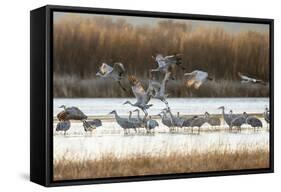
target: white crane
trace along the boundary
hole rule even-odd
[[[210,78],[208,74],[209,73],[199,70],[195,70],[189,73],[185,73],[184,76],[187,77],[186,84],[186,85],[189,89],[189,87],[194,87],[195,89],[199,89],[200,86],[208,80],[212,80],[211,76]]]

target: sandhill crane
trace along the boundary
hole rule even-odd
[[[198,117],[197,115],[193,116],[188,118],[180,117],[180,113],[178,111],[177,114],[177,118],[179,118],[183,120],[182,127],[186,128],[187,127],[191,127],[191,124],[194,119]]]
[[[150,115],[149,118],[146,123],[146,126],[145,126],[148,133],[152,132],[150,131],[153,130],[155,129],[155,127],[159,126],[158,122],[157,121],[152,119]]]
[[[266,106],[264,113],[263,114],[264,118],[267,123],[267,128],[268,126],[268,125],[270,122],[270,112],[268,108]]]
[[[132,90],[137,100],[134,104],[129,101],[124,102],[123,104],[129,104],[132,106],[138,107],[139,108],[145,113],[145,117],[148,115],[147,110],[148,108],[152,106],[152,104],[148,104],[149,100],[150,102],[151,96],[150,89],[148,88],[146,92],[140,82],[135,76],[129,76],[128,78],[129,82],[131,85]]]
[[[91,132],[95,129],[100,126],[102,126],[102,124],[101,120],[97,119],[93,119],[95,120],[82,120],[85,133],[86,132]]]
[[[173,124],[170,118],[168,117],[167,116],[165,112],[163,111],[161,112],[157,115],[161,117],[162,124],[163,124],[168,127],[171,132],[171,128],[173,127]]]
[[[96,74],[96,76],[103,78],[108,78],[112,79],[118,83],[121,88],[125,91],[128,91],[122,86],[121,81],[124,78],[125,74],[125,69],[123,64],[118,62],[116,63],[114,63],[113,67],[105,63],[101,63],[103,64],[99,67],[99,71]]]
[[[223,118],[227,125],[230,127],[232,119],[230,116],[231,115],[225,114],[225,107],[223,106],[222,106],[217,109],[222,109],[222,112]]]
[[[237,127],[238,131],[241,131],[241,126],[246,123],[246,119],[248,116],[246,112],[243,113],[243,114],[236,117],[231,120],[230,126],[230,130],[232,130],[233,127]]]
[[[207,122],[206,117],[206,115],[202,116],[204,117],[198,117],[194,119],[191,123],[191,129],[193,134],[193,129],[194,127],[198,127],[198,135],[200,133],[200,129],[203,124]]]
[[[79,108],[75,107],[67,107],[64,105],[63,105],[58,108],[62,108],[65,109],[61,112],[57,114],[57,116],[58,120],[62,121],[67,120],[82,120],[87,119],[87,117]]]
[[[202,71],[198,70],[194,70],[196,71],[193,71],[189,73],[185,73],[184,76],[187,77],[186,84],[186,85],[189,89],[189,87],[194,87],[195,89],[199,89],[199,88],[202,84],[208,80],[212,80],[211,76],[210,78],[208,74],[209,73]]]
[[[161,54],[157,54],[156,57],[152,56],[155,60],[158,65],[158,68],[149,70],[153,72],[158,71],[165,74],[169,72],[172,72],[173,74],[171,76],[172,79],[175,79],[174,72],[175,66],[179,66],[182,70],[186,70],[185,69],[181,64],[181,54],[176,54],[163,57],[163,55]]]
[[[181,118],[174,116],[171,111],[169,107],[167,109],[166,107],[163,111],[169,115],[167,116],[171,119],[171,123],[172,122],[174,127],[178,127],[182,128],[183,126],[183,122],[185,121]]]
[[[138,117],[137,118],[133,118],[131,117],[132,115],[132,111],[129,111],[129,119],[128,117],[129,121],[130,121],[134,123],[136,129],[137,128],[141,128],[143,124],[143,121],[140,119],[139,114],[139,110],[138,113]]]
[[[252,78],[242,74],[241,72],[238,72],[238,75],[241,79],[241,83],[259,83],[265,85],[267,84],[262,80],[253,78]]]
[[[262,127],[262,123],[261,120],[260,120],[256,117],[252,116],[248,116],[246,119],[246,123],[250,125],[254,128],[254,132],[256,129],[257,128],[261,128]]]
[[[69,120],[64,120],[66,121],[59,121],[56,127],[56,131],[64,131],[64,135],[66,135],[66,131],[70,129],[70,126],[71,124]]]
[[[151,90],[153,98],[158,99],[163,102],[165,103],[166,107],[169,107],[167,102],[166,99],[168,95],[168,94],[164,93],[166,92],[166,86],[171,74],[171,72],[167,72],[165,75],[165,76],[161,83],[155,80],[151,77],[152,79],[149,80],[149,86]]]
[[[207,112],[205,112],[206,119],[208,124],[210,124],[212,126],[220,126],[221,125],[221,121],[220,118],[216,117],[211,117],[209,113]]]
[[[109,113],[110,114],[114,114],[115,116],[115,118],[119,126],[121,126],[123,129],[125,134],[129,133],[127,131],[130,129],[134,129],[136,133],[136,127],[134,123],[135,122],[130,121],[129,119],[120,117],[116,111],[114,110]]]

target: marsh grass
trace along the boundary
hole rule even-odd
[[[242,84],[238,81],[224,80],[215,80],[204,84],[197,90],[193,88],[187,88],[184,83],[184,79],[170,80],[167,85],[167,92],[169,95],[169,97],[269,97],[269,87],[264,85],[258,84]],[[124,92],[118,85],[116,82],[109,80],[105,79],[91,78],[85,78],[83,79],[77,76],[62,76],[54,75],[54,97],[70,98],[77,97],[91,97],[100,98],[107,97],[105,98],[124,97],[134,97],[129,84],[125,79],[122,83],[126,88],[129,92]],[[148,85],[148,80],[141,79],[142,83],[146,89]]]
[[[262,149],[250,150],[246,148],[243,148],[237,151],[222,150],[213,150],[206,153],[201,153],[195,150],[190,153],[181,153],[175,152],[167,154],[161,154],[152,156],[146,155],[132,155],[124,158],[120,158],[113,154],[108,154],[103,156],[99,159],[93,160],[87,158],[75,157],[70,158],[63,157],[54,161],[54,180],[64,180],[79,179],[96,178],[117,177],[143,175],[151,175],[175,173],[182,173],[201,172],[212,171],[235,170],[246,169],[265,168],[269,168],[269,154],[268,150]]]
[[[239,86],[234,81],[240,80],[237,73],[241,72],[253,77],[269,81],[269,33],[256,31],[246,31],[237,33],[233,33],[226,31],[222,28],[198,27],[194,27],[191,23],[168,20],[162,21],[153,26],[145,25],[133,25],[122,19],[113,19],[109,17],[102,16],[90,17],[84,17],[77,14],[67,14],[54,21],[54,57],[53,70],[57,77],[54,80],[54,95],[57,97],[116,97],[129,96],[121,91],[115,83],[99,80],[93,78],[102,62],[106,62],[110,64],[121,61],[124,65],[128,74],[135,75],[141,79],[147,79],[149,69],[156,68],[155,62],[151,56],[160,53],[165,55],[177,53],[182,53],[182,63],[188,72],[198,69],[206,71],[219,82],[222,80],[223,84],[212,84],[207,88],[197,91],[186,91],[183,87],[182,79],[183,73],[178,72],[177,77],[179,82],[170,83],[169,87],[176,86],[171,91],[175,97],[180,96],[233,96],[267,96],[269,92],[261,87],[256,88],[252,86]],[[213,87],[217,88],[214,90],[209,90]]]

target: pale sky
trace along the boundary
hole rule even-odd
[[[192,24],[192,28],[201,27],[214,28],[219,27],[224,29],[225,31],[233,33],[243,32],[246,31],[269,32],[269,25],[267,24],[242,23],[232,22],[219,22],[215,21],[193,20],[179,19],[161,18],[145,17],[127,16],[105,15],[99,14],[77,13],[54,12],[54,22],[56,22],[60,20],[68,15],[75,15],[87,18],[94,18],[98,16],[103,16],[107,17],[112,18],[113,21],[117,21],[119,19],[124,19],[129,23],[133,25],[148,25],[152,26],[157,25],[158,21],[172,20],[175,22],[185,22],[188,24]]]

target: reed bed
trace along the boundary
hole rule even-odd
[[[235,151],[223,150],[211,150],[207,153],[201,153],[195,150],[190,153],[181,153],[175,152],[167,154],[158,153],[158,155],[150,156],[138,154],[129,156],[125,158],[120,158],[113,154],[107,154],[98,159],[92,159],[77,157],[68,158],[63,157],[54,161],[54,180],[64,180],[79,179],[96,178],[117,177],[143,175],[151,175],[175,173],[186,173],[199,172],[214,171],[235,170],[244,169],[269,168],[269,153],[267,149],[258,149],[250,150],[246,148]]]
[[[238,81],[224,80],[215,80],[204,84],[197,90],[193,88],[188,88],[185,86],[184,79],[179,80],[172,80],[168,82],[167,87],[167,92],[169,95],[169,97],[269,97],[269,86],[260,84],[242,84]],[[126,80],[122,82],[128,91],[129,92],[124,92],[119,86],[116,82],[110,80],[94,78],[90,78],[82,79],[77,76],[60,76],[54,75],[54,97],[59,98],[72,98],[77,97],[81,98],[86,97],[105,98],[124,97],[134,97],[129,84]],[[147,79],[140,79],[146,89],[148,85]]]
[[[220,80],[225,80],[225,84],[221,85],[213,85],[219,89],[210,92],[208,89],[197,92],[189,92],[182,88],[182,77],[183,73],[178,73],[177,77],[180,82],[173,82],[177,86],[173,90],[176,96],[187,96],[191,95],[208,97],[209,95],[216,96],[248,96],[264,96],[268,94],[268,90],[257,90],[257,88],[240,86],[232,82],[238,80],[237,72],[241,72],[253,77],[259,78],[265,81],[269,80],[269,32],[247,31],[236,33],[227,32],[223,28],[195,27],[190,23],[170,20],[162,21],[155,25],[134,25],[123,19],[118,19],[114,20],[110,17],[103,16],[87,17],[80,16],[76,14],[66,14],[54,22],[54,59],[53,68],[54,72],[58,78],[53,79],[55,87],[54,94],[58,97],[102,97],[106,95],[109,97],[114,97],[125,96],[114,83],[108,83],[101,80],[93,79],[94,76],[102,62],[112,63],[115,62],[122,62],[125,66],[128,73],[135,75],[143,79],[147,79],[149,69],[157,67],[151,56],[160,53],[165,55],[177,53],[182,53],[182,63],[185,67],[187,72],[197,69],[203,70],[208,72],[220,82]],[[67,81],[73,77],[72,85]],[[93,80],[97,82],[94,83],[88,83]],[[100,87],[107,87],[101,91]],[[219,88],[223,88],[223,95]],[[65,85],[60,82],[65,80]],[[69,87],[62,87],[64,85]]]

